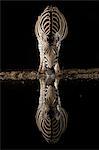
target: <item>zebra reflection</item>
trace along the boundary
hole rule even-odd
[[[36,123],[43,136],[48,143],[57,143],[59,140],[62,134],[65,130],[67,127],[68,115],[66,111],[61,107],[61,103],[59,95],[58,87],[59,81],[59,79],[51,78],[47,76],[46,78],[41,78],[39,79],[40,85],[40,92],[39,103],[38,108],[36,114]]]

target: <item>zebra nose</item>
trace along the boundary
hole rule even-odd
[[[47,68],[47,74],[50,75],[54,74],[55,72],[54,68],[52,66],[51,68]]]

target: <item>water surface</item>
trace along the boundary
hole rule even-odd
[[[61,137],[58,143],[53,145],[48,144],[42,136],[37,127],[35,120],[35,116],[37,109],[39,100],[40,92],[39,94],[40,88],[39,80],[27,81],[17,81],[9,82],[11,81],[1,82],[2,106],[2,147],[5,148],[60,148],[78,148],[76,147],[82,148],[82,147],[86,148],[99,147],[98,138],[97,138],[99,133],[98,124],[98,115],[99,111],[98,107],[99,93],[99,81],[82,81],[76,80],[68,81],[64,79],[61,79],[59,83],[59,91],[62,107],[64,107],[68,113],[68,126],[65,132]]]

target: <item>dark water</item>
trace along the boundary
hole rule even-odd
[[[35,116],[38,104],[40,86],[38,80],[35,80],[31,82],[29,81],[25,81],[24,83],[20,82],[1,82],[2,104],[2,147],[5,148],[83,148],[94,148],[98,147],[99,149],[99,142],[98,138],[99,132],[98,122],[99,116],[98,117],[99,111],[98,105],[99,95],[99,81],[66,81],[62,79],[59,84],[59,90],[62,107],[65,108],[68,113],[69,117],[67,130],[66,131],[62,136],[57,144],[53,145],[48,144],[42,136],[38,129],[36,125],[35,118]]]

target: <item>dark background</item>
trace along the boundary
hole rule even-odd
[[[67,81],[61,80],[59,86],[60,94],[62,105],[67,111],[69,115],[69,119],[68,126],[67,130],[58,143],[54,145],[50,145],[45,142],[37,128],[35,121],[35,117],[36,109],[38,105],[39,91],[39,80],[35,80],[31,82],[27,81],[24,85],[22,82],[1,82],[2,102],[2,148],[94,148],[99,147],[99,143],[98,136],[99,135],[98,120],[99,108],[98,110],[99,90],[99,81]],[[38,16],[44,9],[48,4],[52,4],[58,7],[60,11],[64,14],[67,20],[69,31],[67,38],[62,42],[60,53],[60,58],[59,60],[61,68],[88,68],[99,67],[99,52],[96,46],[97,31],[97,27],[99,24],[98,18],[96,14],[96,2],[57,2],[40,1],[36,2],[2,2],[2,47],[1,56],[2,63],[1,67],[2,71],[10,70],[37,69],[39,65],[39,54],[37,42],[34,32],[34,27]]]
[[[45,8],[46,6],[51,4],[58,7],[65,16],[68,24],[68,28],[69,32],[67,37],[62,43],[61,49],[60,52],[60,66],[64,68],[86,68],[99,67],[99,51],[97,47],[96,46],[96,41],[98,33],[97,28],[99,24],[99,21],[96,8],[96,2],[65,2],[67,1],[61,2],[52,2],[42,1],[44,2],[38,1],[40,2],[3,2],[2,5],[2,67],[1,65],[2,70],[13,69],[33,69],[37,70],[37,69],[39,65],[39,57],[38,46],[34,31],[34,27],[38,17]],[[97,5],[98,7],[98,2]]]

